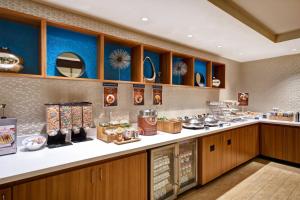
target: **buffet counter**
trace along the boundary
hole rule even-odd
[[[96,129],[92,130],[94,136],[94,140],[80,143],[74,143],[73,145],[52,149],[45,147],[41,150],[37,151],[26,151],[21,147],[18,148],[18,152],[15,154],[0,156],[1,169],[0,172],[0,185],[21,180],[70,168],[95,162],[121,156],[154,148],[190,139],[204,136],[228,130],[246,126],[259,123],[264,123],[285,125],[294,126],[300,126],[300,123],[292,122],[286,122],[266,120],[250,120],[242,122],[233,123],[229,126],[211,128],[208,130],[191,130],[183,129],[181,133],[177,134],[170,134],[162,132],[158,132],[158,134],[154,136],[140,136],[142,141],[121,145],[117,145],[113,143],[106,143],[99,140],[95,139]]]

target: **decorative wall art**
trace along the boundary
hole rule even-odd
[[[195,77],[194,86],[204,87],[207,86],[206,77],[207,73],[207,69],[208,61],[204,61],[199,59],[195,59],[194,64],[194,69]]]
[[[57,69],[63,76],[77,78],[81,77],[84,74],[85,70],[85,66],[84,62],[80,56],[74,53],[70,52],[63,52],[57,57],[56,62],[56,67]]]
[[[104,91],[104,107],[117,106],[118,104],[118,84],[116,83],[103,83]]]
[[[121,80],[120,73],[121,75],[121,70],[128,68],[130,66],[131,58],[131,57],[128,52],[123,49],[117,49],[113,51],[112,51],[110,55],[109,56],[109,60],[110,64],[114,69],[118,69],[119,76],[119,80]]]
[[[152,67],[154,66],[156,74],[155,81],[153,82],[157,83],[161,83],[162,79],[161,74],[162,76],[161,69],[161,61],[162,57],[159,53],[147,50],[144,50],[144,77],[150,78],[148,77],[153,77],[153,69]],[[150,62],[146,61],[148,60],[145,61],[146,57],[149,57],[150,59],[153,64],[152,66]]]
[[[147,82],[154,83],[156,79],[156,71],[155,66],[152,61],[150,57],[146,56],[144,59],[144,60],[143,64],[145,68],[145,63],[147,63],[147,62],[151,65],[152,75],[152,76],[148,78],[147,76],[146,78],[144,74],[144,81]]]
[[[201,73],[197,73],[199,72],[195,73],[195,86],[197,86],[204,87],[205,85],[205,79],[203,74]]]
[[[153,87],[153,105],[162,105],[162,86],[155,85],[151,86]]]
[[[214,87],[218,87],[216,88],[220,87],[221,83],[222,82],[218,79],[214,77],[213,76],[212,82],[212,86]]]
[[[22,58],[15,55],[11,53],[9,49],[5,47],[1,47],[0,50],[0,71],[7,72],[20,72],[23,68],[23,60]]]
[[[182,84],[182,78],[187,72],[187,68],[188,68],[186,63],[183,61],[179,61],[175,62],[175,63],[173,67],[173,75],[174,75],[173,77],[177,79],[177,84]]]
[[[138,84],[134,84],[133,87],[134,91],[133,92],[133,97],[134,105],[144,105],[144,95],[145,85]]]

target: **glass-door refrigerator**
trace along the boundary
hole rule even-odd
[[[176,199],[177,195],[197,185],[197,141],[198,140],[194,139],[154,149],[150,151],[151,156],[150,157],[150,200],[165,200]]]

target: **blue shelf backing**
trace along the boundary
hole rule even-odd
[[[202,74],[202,77],[200,78],[204,78],[204,86],[207,86],[207,82],[206,78],[208,77],[206,77],[207,71],[207,63],[208,62],[204,61],[198,59],[195,59],[194,68],[194,77],[195,79],[195,74],[198,73]],[[195,81],[195,86],[198,86],[196,82]]]
[[[144,60],[147,55],[150,59],[151,59],[155,67],[156,73],[156,78],[155,82],[157,83],[161,83],[160,77],[159,79],[158,73],[161,72],[160,67],[160,54],[150,51],[146,50],[144,52]],[[149,78],[152,77],[152,69],[151,65],[148,61],[146,62],[145,62],[143,66],[144,68],[144,76]]]
[[[28,74],[36,74],[36,75],[40,74],[39,57],[39,39],[40,27],[28,24],[16,22],[4,19],[0,19],[0,47],[8,47],[12,53],[18,56],[23,58],[24,62],[24,69],[19,73]]]
[[[98,39],[97,37],[64,29],[51,26],[47,26],[47,76],[62,76],[56,68],[56,59],[61,53],[66,52],[70,52],[74,53],[83,59],[85,66],[85,73],[79,78],[84,78],[97,79],[98,77],[97,57],[98,53],[97,41]]]
[[[132,53],[132,49],[130,47],[116,43],[111,42],[107,42],[105,43],[104,58],[104,79],[107,80],[116,80],[127,81],[131,81],[131,62],[130,64],[127,68],[123,69],[115,69],[115,68],[111,66],[109,57],[112,52],[117,49],[121,49],[126,51],[129,55],[131,55],[131,60],[133,59],[132,56],[131,51]]]
[[[174,67],[174,64],[178,62],[183,61],[184,63],[184,59],[179,57],[173,56],[172,63],[173,68],[172,71],[172,84],[177,85],[184,85],[184,83],[183,76],[178,75],[174,75],[173,71]]]

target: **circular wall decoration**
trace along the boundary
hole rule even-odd
[[[113,68],[120,69],[124,69],[130,66],[131,57],[128,53],[128,52],[122,49],[117,49],[113,51],[112,52],[109,57],[110,63]]]
[[[186,63],[182,61],[179,61],[175,63],[173,67],[173,74],[179,76],[184,76],[187,72],[187,65]]]

